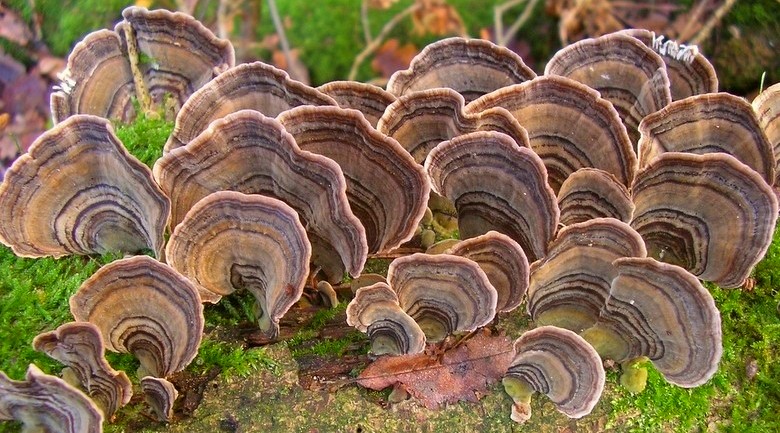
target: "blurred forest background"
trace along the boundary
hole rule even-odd
[[[119,20],[122,9],[130,5],[178,10],[194,15],[222,37],[229,38],[236,48],[238,62],[264,60],[288,71],[292,77],[316,86],[332,80],[354,79],[382,85],[394,71],[405,68],[413,56],[428,43],[447,36],[460,35],[490,39],[517,52],[538,73],[555,51],[567,43],[628,27],[646,28],[683,43],[695,44],[714,63],[722,90],[751,98],[763,83],[768,85],[780,80],[780,0],[489,0],[271,0],[0,0],[0,172],[49,125],[48,96],[71,48],[86,34],[98,28],[110,28]]]

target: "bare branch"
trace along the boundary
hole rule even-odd
[[[495,42],[499,45],[504,45],[503,28],[503,14],[508,10],[526,1],[527,0],[511,0],[504,3],[498,5],[494,7],[494,18],[495,38]]]
[[[368,14],[368,0],[362,0],[361,5],[361,23],[364,35],[365,40],[367,45],[371,43],[373,39],[371,32],[369,19]]]
[[[735,4],[737,0],[726,0],[726,2],[716,10],[712,17],[708,20],[699,32],[690,42],[690,44],[699,45],[709,37],[713,29],[731,9]]]
[[[356,57],[353,63],[348,76],[348,80],[355,80],[358,69],[365,59],[376,51],[381,45],[384,40],[389,34],[402,20],[416,11],[421,7],[419,3],[415,3],[398,13],[385,24],[380,32]]]
[[[522,13],[516,20],[509,28],[506,33],[507,34],[502,35],[503,41],[500,45],[505,45],[508,41],[512,39],[523,25],[527,22],[539,1],[540,0],[532,0],[528,3],[527,3]]]

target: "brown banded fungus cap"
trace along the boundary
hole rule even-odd
[[[465,113],[478,113],[490,108],[502,107],[508,110],[527,131],[531,147],[543,160],[548,172],[550,184],[557,193],[564,181],[576,170],[585,167],[599,168],[612,174],[624,185],[629,185],[637,169],[637,159],[625,128],[614,106],[608,101],[600,97],[598,92],[582,84],[567,78],[553,75],[540,77],[524,83],[500,89],[484,96],[465,107]]]
[[[388,92],[400,97],[415,91],[437,88],[451,88],[459,93],[469,102],[496,89],[523,82],[533,78],[537,75],[526,66],[520,57],[510,50],[486,40],[456,37],[445,39],[428,45],[412,61],[408,69],[396,72],[390,78],[387,85]]]
[[[79,115],[70,118],[45,133],[34,142],[28,153],[18,158],[6,174],[4,182],[0,186],[0,242],[12,248],[17,255],[24,257],[63,256],[73,254],[100,254],[108,252],[136,252],[149,249],[159,256],[163,246],[164,229],[169,216],[170,203],[152,178],[150,170],[126,151],[107,120],[93,116]]]
[[[772,147],[762,129],[750,104],[742,98],[726,93],[716,93],[693,96],[673,103],[661,110],[646,117],[640,125],[641,138],[639,148],[640,168],[645,166],[663,152],[683,152],[701,154],[718,152],[730,154],[760,174],[769,185],[773,185],[775,177],[775,160]]]
[[[312,261],[324,271],[330,283],[342,280],[345,269],[353,276],[359,275],[367,258],[368,251],[365,230],[350,209],[346,193],[346,182],[340,167],[331,159],[300,149],[293,138],[278,121],[253,110],[243,110],[215,121],[199,136],[185,147],[175,149],[162,157],[154,166],[154,176],[172,200],[171,228],[175,227],[198,201],[214,191],[232,190],[248,194],[262,194],[282,200],[297,212],[307,230],[312,249]]]
[[[547,173],[541,160],[531,149],[518,146],[510,136],[496,132],[474,132],[442,143],[431,151],[425,163],[425,167],[431,180],[433,191],[446,197],[455,204],[458,214],[458,226],[463,240],[494,230],[506,234],[520,244],[531,263],[547,254],[547,244],[553,237],[558,226],[559,213],[555,196],[547,181]]]
[[[401,97],[389,106],[379,121],[377,127],[378,131],[395,139],[407,150],[418,163],[422,164],[430,150],[443,141],[465,134],[478,131],[497,131],[509,135],[521,146],[528,146],[528,137],[526,131],[520,125],[505,109],[497,108],[474,114],[464,114],[464,98],[454,90],[441,88],[415,92]]]
[[[98,433],[102,432],[103,415],[95,403],[80,391],[61,379],[44,373],[33,364],[29,364],[25,381],[10,380],[4,373],[0,371],[0,420],[16,420],[23,424],[23,432]]]
[[[560,214],[560,223],[564,225],[570,225],[596,218],[614,218],[627,223],[631,220],[635,208],[628,189],[612,175],[602,170],[590,168],[582,168],[570,175],[562,184],[557,197]]]
[[[665,262],[679,265],[703,280],[713,282],[725,288],[737,287],[743,283],[753,268],[765,254],[771,241],[778,214],[778,202],[771,188],[757,173],[728,154],[716,153],[702,155],[668,152],[659,156],[638,174],[632,189],[633,198],[636,208],[631,225],[644,239],[650,256]]]
[[[618,362],[622,362],[646,356],[669,382],[686,388],[698,386],[706,382],[716,372],[722,353],[722,338],[720,314],[710,293],[697,278],[678,266],[662,263],[650,258],[623,258],[614,261],[618,274],[612,283],[605,310],[597,326],[582,334],[586,339],[594,341],[601,354]],[[600,334],[606,336],[612,335],[611,342],[599,347],[599,339],[591,338]]]
[[[43,352],[66,365],[76,376],[83,387],[99,406],[107,418],[111,419],[117,410],[128,403],[132,395],[132,385],[125,372],[113,370],[105,358],[105,350],[100,331],[94,324],[86,322],[69,322],[52,331],[40,334],[34,338],[33,343],[35,350]]]
[[[486,325],[492,321],[496,313],[497,293],[480,267],[474,262],[466,258],[447,254],[431,255],[417,253],[396,259],[390,264],[388,272],[388,283],[397,295],[400,307],[417,322],[429,342],[440,342],[449,335],[458,332],[469,332]]]
[[[120,38],[115,32],[103,29],[89,34],[73,48],[68,58],[66,68],[59,76],[61,83],[50,96],[50,104],[53,121],[56,124],[75,114],[93,114],[101,117],[131,121],[136,115],[132,100],[136,97],[132,71]]]
[[[234,49],[228,40],[220,39],[193,17],[182,13],[159,10],[150,11],[139,7],[128,7],[123,12],[124,20],[117,24],[114,31],[102,30],[90,34],[75,47],[68,59],[68,65],[61,78],[60,90],[52,94],[51,101],[52,112],[55,124],[74,114],[93,114],[103,117],[118,118],[127,123],[136,116],[132,103],[136,98],[142,109],[154,111],[164,108],[172,117],[192,93],[221,72],[235,64]]]
[[[526,332],[515,341],[514,347],[516,354],[511,363],[503,380],[504,388],[514,399],[511,419],[522,424],[531,417],[530,398],[534,392],[545,394],[553,403],[559,411],[571,418],[580,418],[590,413],[600,399],[605,383],[605,372],[598,354],[588,342],[572,331],[552,326],[542,326]]]
[[[464,257],[476,262],[485,273],[491,284],[497,290],[497,312],[507,312],[513,310],[521,303],[529,284],[529,264],[525,254],[520,245],[508,236],[495,231],[490,231],[485,234],[458,242],[446,252],[450,254]]]
[[[94,323],[99,328],[107,350],[132,353],[139,359],[144,375],[165,377],[186,367],[196,355],[202,336],[204,321],[201,300],[196,288],[190,281],[170,267],[147,256],[137,256],[113,262],[101,268],[86,281],[70,299],[70,309],[76,320]]]
[[[367,333],[371,342],[371,353],[376,356],[385,354],[398,355],[420,353],[425,349],[426,337],[419,325],[400,307],[397,295],[386,283],[381,282],[358,289],[354,298],[347,307],[347,323],[362,332]]]
[[[707,93],[713,93],[718,91],[718,79],[714,67],[698,50],[697,46],[687,46],[671,40],[665,40],[663,35],[656,36],[654,32],[642,29],[628,29],[620,32],[636,38],[655,51],[660,54],[666,66],[667,73],[670,83],[671,96],[673,101],[679,100],[695,95]]]
[[[174,129],[164,148],[165,153],[185,145],[192,141],[206,129],[211,122],[235,112],[246,109],[258,111],[269,117],[275,117],[282,112],[299,105],[338,105],[334,99],[315,89],[290,78],[286,72],[261,62],[255,62],[239,65],[229,69],[194,93],[185,103],[176,118]]]
[[[558,75],[567,77],[584,84],[598,91],[602,97],[613,104],[627,128],[632,143],[637,143],[639,136],[637,128],[642,118],[668,105],[671,101],[668,79],[664,62],[658,54],[637,39],[621,33],[614,33],[592,39],[585,39],[565,47],[557,52],[546,65],[545,75]]]
[[[600,313],[609,295],[610,285],[618,272],[612,263],[615,259],[623,257],[646,257],[646,250],[642,239],[628,224],[609,218],[600,218],[564,227],[549,247],[548,255],[531,266],[530,285],[528,291],[528,311],[535,322],[544,325],[553,325],[580,332],[596,323]]]
[[[761,126],[769,142],[772,147],[775,160],[775,175],[780,178],[780,82],[766,89],[755,98],[752,105]],[[780,184],[776,178],[774,185]]]
[[[322,155],[334,161],[340,166],[346,181],[346,193],[351,209],[365,228],[369,253],[393,249],[412,238],[417,227],[424,214],[430,190],[430,186],[425,172],[396,141],[376,131],[358,111],[328,106],[300,106],[282,113],[276,118],[292,136],[302,150]]]
[[[261,331],[272,339],[279,333],[279,320],[301,296],[309,271],[311,248],[304,228],[294,210],[280,200],[255,194],[249,195],[231,191],[220,191],[209,195],[194,206],[172,233],[166,251],[168,263],[199,286],[203,299],[212,300],[241,289],[249,290],[256,299],[256,312]]]
[[[333,98],[338,104],[342,108],[354,109],[360,111],[371,125],[376,128],[379,118],[381,118],[387,107],[395,101],[396,97],[392,94],[377,86],[365,83],[353,81],[333,81],[316,88],[321,92]]]
[[[140,384],[145,400],[158,420],[162,422],[169,422],[173,414],[173,406],[175,401],[178,396],[178,392],[172,383],[163,378],[159,378],[151,376],[146,376],[140,379]]]

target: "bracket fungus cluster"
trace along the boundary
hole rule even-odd
[[[334,285],[349,272],[354,296],[347,308],[347,323],[368,335],[373,356],[420,354],[429,342],[445,348],[449,335],[467,334],[511,315],[528,313],[538,327],[520,336],[503,383],[516,402],[512,419],[528,419],[532,392],[544,393],[568,417],[582,417],[593,409],[605,384],[599,355],[625,365],[647,356],[671,384],[696,387],[714,375],[722,352],[719,312],[701,280],[737,288],[767,251],[778,216],[778,200],[773,189],[779,170],[778,85],[761,94],[752,104],[717,91],[717,76],[699,51],[636,29],[576,43],[557,53],[539,77],[515,53],[486,41],[452,38],[428,46],[406,69],[393,75],[386,90],[363,83],[335,82],[314,89],[261,62],[234,66],[233,48],[189,16],[131,7],[114,30],[90,33],[71,53],[61,88],[51,99],[55,123],[7,173],[0,187],[0,241],[24,257],[152,251],[163,262],[144,256],[123,258],[101,268],[71,297],[70,308],[77,322],[37,337],[36,347],[69,365],[97,407],[82,392],[31,367],[26,382],[15,382],[0,374],[0,416],[47,429],[55,425],[67,431],[99,431],[103,415],[109,418],[130,398],[127,377],[105,364],[103,349],[133,353],[140,361],[140,386],[158,418],[169,421],[177,392],[167,378],[186,367],[196,356],[204,328],[203,304],[246,288],[255,298],[259,329],[270,342],[280,336],[280,319],[301,297],[307,284],[338,304]],[[128,154],[104,117],[126,121],[136,116],[133,99],[145,110],[163,109],[175,118],[174,129],[152,171]],[[399,253],[386,277],[361,274],[371,254]],[[636,378],[626,371],[623,382],[639,389]],[[404,254],[410,244],[432,254]],[[456,232],[460,239],[433,243]]]

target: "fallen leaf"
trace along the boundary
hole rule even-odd
[[[385,78],[389,78],[393,73],[399,70],[406,69],[409,65],[411,61],[418,52],[417,47],[410,43],[401,46],[397,39],[389,39],[379,48],[371,64],[372,68]]]
[[[480,333],[453,349],[447,351],[442,355],[427,353],[411,355],[381,357],[365,369],[358,377],[358,385],[375,390],[380,390],[398,383],[425,406],[431,409],[439,408],[442,404],[460,401],[469,401],[476,402],[479,396],[484,395],[490,386],[499,380],[505,373],[514,355],[514,351],[510,339],[503,335],[496,336]]]
[[[399,0],[368,0],[368,5],[370,8],[377,9],[387,9],[394,5]]]
[[[300,51],[297,47],[290,50],[290,60],[289,64],[284,52],[280,50],[275,50],[272,54],[272,61],[273,65],[288,72],[290,77],[305,84],[310,84],[310,79],[309,72],[306,66],[300,59]]]
[[[414,33],[419,35],[430,34],[441,36],[454,34],[463,35],[466,33],[465,27],[459,14],[455,8],[447,3],[446,0],[416,0],[416,3],[421,6],[413,13],[412,18]]]
[[[33,32],[17,12],[1,4],[0,5],[0,37],[7,39],[12,42],[21,46],[27,46],[33,38]]]
[[[153,2],[153,0],[136,0],[134,3],[135,6],[140,7],[146,8],[150,8]]]

